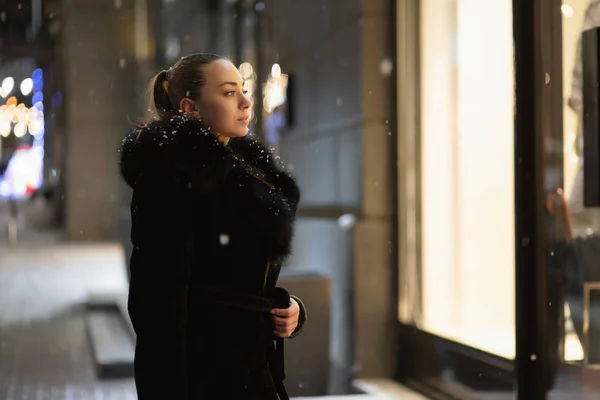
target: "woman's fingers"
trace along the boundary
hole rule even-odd
[[[290,302],[290,307],[283,309],[272,309],[270,313],[271,313],[271,319],[275,328],[274,335],[284,338],[291,336],[298,324],[299,312],[300,310],[298,305],[295,300],[292,299]]]
[[[294,329],[290,328],[277,327],[273,332],[275,335],[283,338],[287,338],[288,337],[293,333]]]
[[[298,318],[296,317],[285,318],[273,315],[271,318],[274,326],[274,334],[280,337],[285,338],[290,336],[296,328],[298,323]]]
[[[294,310],[291,308],[288,308],[284,309],[273,309],[271,310],[271,314],[278,317],[287,318],[293,315],[295,310]]]
[[[290,327],[296,325],[297,325],[297,320],[275,317],[272,320],[274,325],[280,327]]]

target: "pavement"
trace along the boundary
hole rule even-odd
[[[127,289],[124,254],[119,243],[87,244],[70,244],[62,242],[60,232],[28,230],[23,221],[18,222],[21,228],[18,245],[8,245],[6,230],[7,217],[5,204],[0,203],[0,400],[133,400],[137,398],[133,379],[99,380],[95,373],[88,340],[84,316],[84,304],[89,296],[106,293],[125,293]],[[314,397],[310,399],[350,400],[380,399],[427,400],[393,382],[382,380],[359,382],[371,394],[365,395]]]
[[[3,247],[0,251],[0,399],[5,400],[78,400],[132,400],[137,398],[132,379],[105,381],[96,379],[85,329],[83,303],[90,293],[106,291],[115,292],[126,289],[122,250],[116,244],[96,245],[37,244],[13,248]]]
[[[0,400],[132,400],[137,398],[133,381],[129,379],[100,381],[96,378],[85,328],[83,304],[90,295],[101,293],[121,293],[127,289],[123,251],[118,244],[100,244],[28,243],[14,247],[0,246]],[[380,399],[427,400],[394,383],[383,380],[375,380],[360,383],[372,394],[366,395],[314,397],[310,399],[353,400]]]

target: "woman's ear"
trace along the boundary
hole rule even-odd
[[[183,98],[180,102],[180,109],[186,113],[193,113],[198,110],[197,109],[195,104],[191,99],[187,98]]]

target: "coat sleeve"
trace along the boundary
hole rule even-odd
[[[293,299],[298,303],[300,310],[298,325],[289,338],[294,338],[298,336],[301,332],[303,329],[307,320],[307,312],[306,307],[299,297],[292,295],[289,296]]]
[[[192,234],[185,211],[185,198],[175,181],[154,174],[140,179],[134,191],[132,206],[132,240],[134,247],[130,264],[131,274],[128,309],[137,336],[134,367],[136,385],[139,399],[164,399],[183,400],[187,398],[186,344],[187,294],[192,253]]]

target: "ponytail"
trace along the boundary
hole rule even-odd
[[[150,110],[161,118],[164,116],[165,112],[172,111],[175,109],[170,99],[169,92],[167,75],[167,71],[164,70],[155,75],[148,88],[151,90],[151,99]]]

